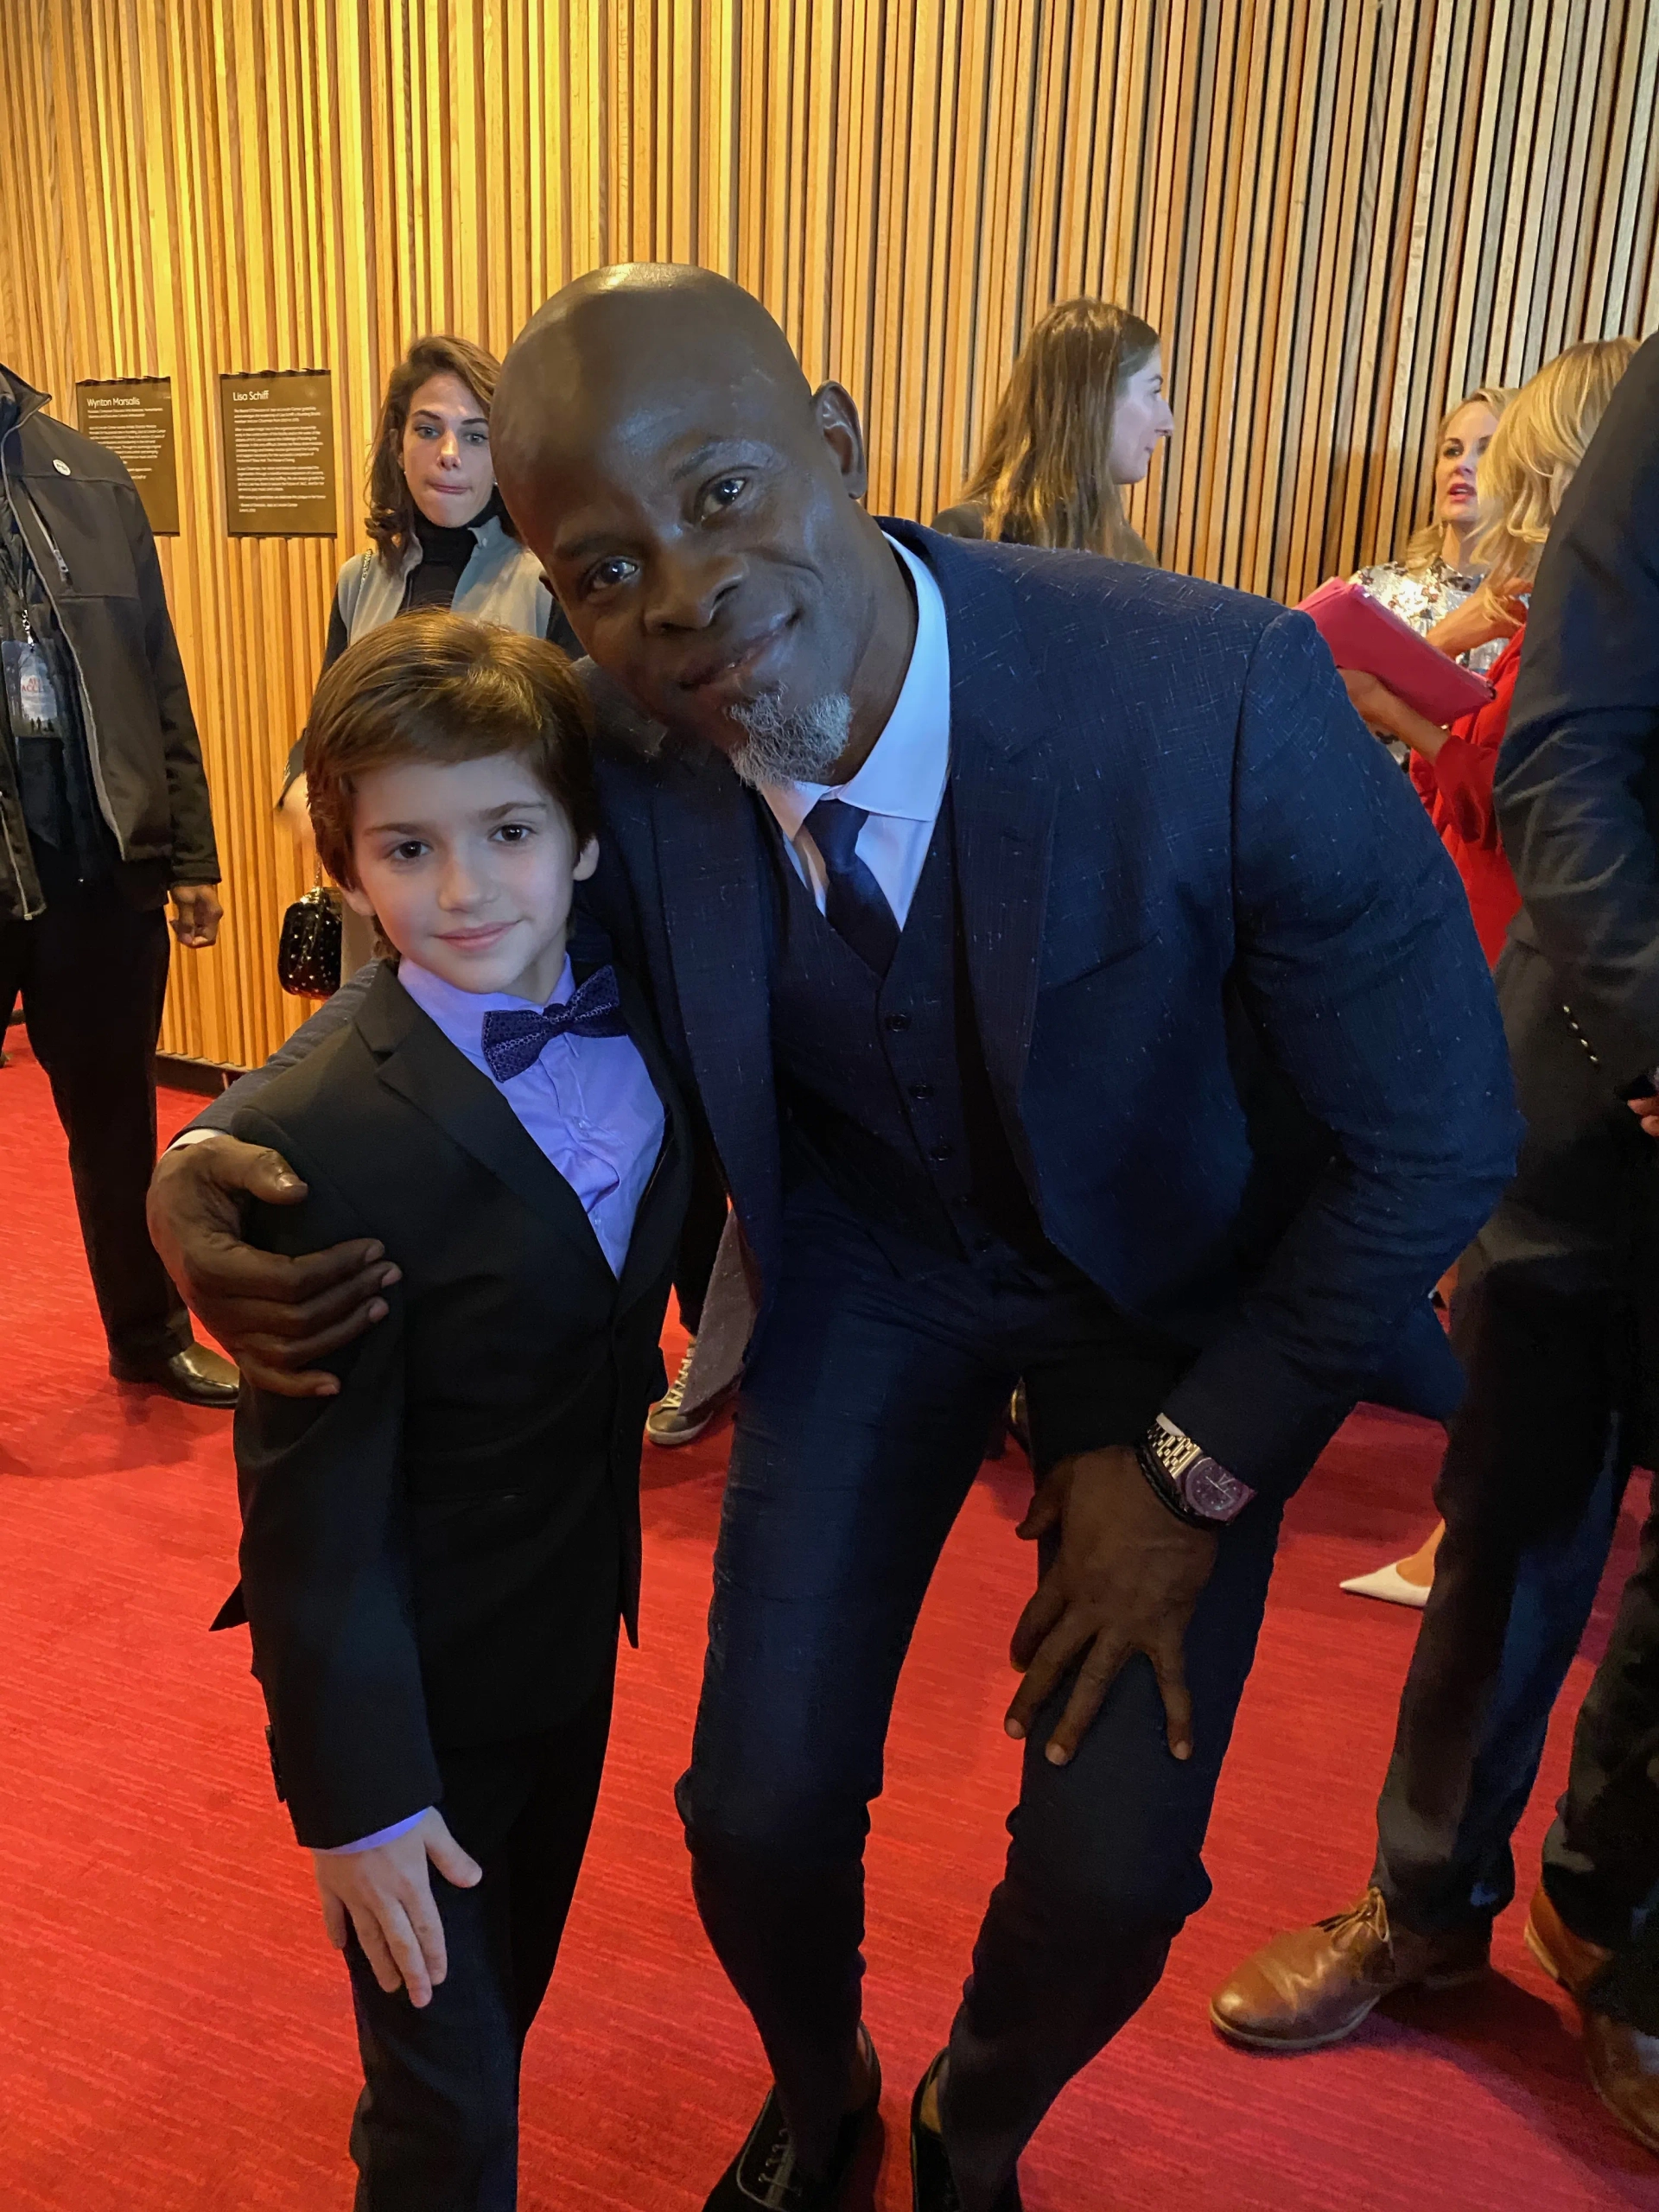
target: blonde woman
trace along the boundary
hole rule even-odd
[[[1482,590],[1483,574],[1474,546],[1480,527],[1477,469],[1515,392],[1509,388],[1485,383],[1467,395],[1441,420],[1435,441],[1429,518],[1413,534],[1401,559],[1363,569],[1356,580],[1443,652],[1480,673],[1496,662],[1516,625],[1512,612]]]
[[[1575,346],[1541,369],[1505,410],[1479,462],[1479,522],[1470,550],[1484,575],[1478,597],[1510,619],[1510,631],[1489,672],[1495,697],[1445,729],[1418,714],[1370,676],[1343,671],[1350,695],[1368,724],[1408,747],[1411,776],[1459,870],[1488,963],[1495,965],[1521,899],[1497,830],[1492,785],[1525,636],[1526,597],[1560,500],[1635,351],[1635,341],[1622,338]],[[1415,1606],[1426,1604],[1442,1529],[1438,1528],[1415,1554],[1342,1585],[1352,1593]]]
[[[1122,488],[1144,480],[1157,447],[1173,431],[1157,331],[1122,306],[1080,298],[1052,308],[1031,333],[1000,400],[963,500],[935,518],[934,528],[957,537],[1091,551],[1142,565],[1154,565],[1153,555],[1123,516]]]

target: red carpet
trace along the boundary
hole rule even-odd
[[[0,1410],[0,1847],[7,1868],[0,1993],[0,2206],[11,2212],[327,2212],[351,2199],[344,2145],[355,2061],[342,1973],[322,1938],[306,1867],[271,1797],[244,1637],[205,1633],[232,1577],[235,1520],[228,1421],[108,1380],[44,1080],[23,1051],[0,1076],[0,1147],[6,1162]],[[1211,1835],[1216,1901],[1187,1931],[1152,2003],[1056,2111],[1027,2164],[1031,2212],[1586,2212],[1586,2208],[1659,2208],[1659,2166],[1618,2134],[1584,2085],[1572,2014],[1522,1952],[1517,1912],[1499,1929],[1496,1976],[1478,1990],[1402,2009],[1345,2049],[1301,2060],[1253,2060],[1222,2047],[1205,2024],[1211,1986],[1274,1927],[1341,1906],[1365,1878],[1375,1800],[1415,1617],[1339,1596],[1336,1583],[1421,1534],[1437,1434],[1421,1424],[1369,1414],[1351,1422],[1294,1510],[1265,1637]],[[694,2212],[756,2106],[764,2071],[747,2024],[702,1947],[669,1797],[689,1741],[724,1440],[676,1456],[647,1455],[645,1649],[625,1660],[614,1747],[598,1828],[553,1996],[528,2055],[523,2166],[524,2212]],[[889,2148],[900,2152],[909,2088],[944,2031],[998,1848],[1016,1762],[997,1725],[1009,1688],[1002,1647],[1027,1588],[1028,1557],[1013,1538],[1023,1471],[1014,1459],[988,1470],[947,1551],[903,1685],[871,1857],[869,2017],[887,2069]],[[1526,1895],[1586,1669],[1581,1660],[1518,1853]],[[878,2201],[885,2212],[909,2205],[900,2157],[891,2157]],[[170,1129],[194,1104],[166,1099]]]

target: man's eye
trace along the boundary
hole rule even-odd
[[[499,825],[495,835],[505,842],[514,845],[523,842],[534,834],[533,826],[528,823],[510,823]]]
[[[395,861],[408,862],[419,859],[428,849],[421,840],[406,840],[392,849],[387,857]]]
[[[629,582],[636,571],[636,564],[623,556],[614,556],[597,563],[588,574],[584,581],[584,588],[588,590],[610,588]]]
[[[718,512],[728,509],[739,500],[747,488],[748,480],[740,475],[733,475],[717,480],[709,487],[704,495],[703,504],[706,511]]]

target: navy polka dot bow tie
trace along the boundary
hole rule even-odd
[[[482,1028],[482,1051],[490,1072],[498,1083],[506,1082],[534,1065],[549,1043],[558,1036],[609,1037],[626,1034],[614,969],[608,964],[595,970],[564,1004],[550,1006],[543,1010],[493,1010],[485,1014]]]

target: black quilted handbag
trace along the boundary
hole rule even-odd
[[[340,987],[341,976],[342,915],[340,893],[318,881],[309,892],[289,906],[283,918],[277,955],[277,972],[283,989],[291,995],[320,998],[330,997]]]

